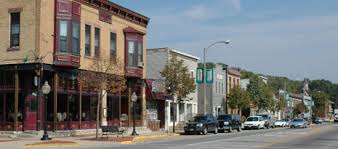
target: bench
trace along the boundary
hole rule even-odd
[[[117,138],[120,136],[118,135],[122,135],[123,138],[123,136],[124,130],[120,130],[119,127],[115,126],[103,126],[101,127],[102,131],[102,139],[104,135],[105,136],[106,136],[107,139],[109,134],[113,134],[115,133],[117,134]]]

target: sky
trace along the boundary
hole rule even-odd
[[[233,66],[259,73],[270,75],[283,76],[298,80],[303,80],[304,78],[317,79],[326,79],[338,84],[338,0],[111,0],[116,3],[140,13],[150,18],[150,22],[148,26],[147,41],[147,48],[151,48],[170,47],[200,57],[203,61],[203,48],[208,47],[212,43],[218,41],[231,40],[229,45],[220,44],[210,48],[207,54],[207,61],[216,62],[221,62]]]

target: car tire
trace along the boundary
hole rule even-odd
[[[215,126],[214,134],[217,134],[218,132],[218,128],[216,127]]]
[[[202,133],[204,134],[202,135],[207,135],[208,133],[208,131],[206,127],[204,128]]]
[[[237,132],[241,132],[241,126],[238,126]]]

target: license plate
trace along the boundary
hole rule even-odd
[[[194,129],[190,129],[190,131],[194,131]]]

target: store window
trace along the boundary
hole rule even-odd
[[[10,21],[11,25],[10,23],[10,47],[13,48],[19,48],[20,42],[20,12],[14,12],[16,13],[11,13],[10,16],[11,20]]]

